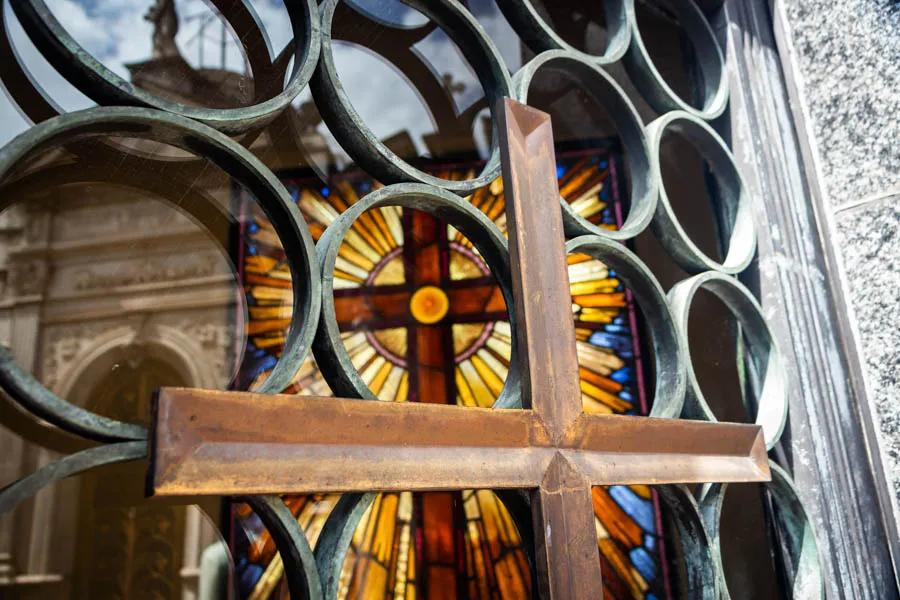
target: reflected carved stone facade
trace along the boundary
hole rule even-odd
[[[93,404],[118,378],[143,381],[132,372],[149,364],[164,366],[170,374],[149,386],[181,385],[225,390],[232,384],[245,349],[246,303],[234,269],[230,245],[239,217],[232,212],[235,191],[227,178],[208,177],[207,167],[181,172],[177,160],[185,158],[162,145],[138,149],[160,161],[148,166],[138,158],[131,163],[73,173],[64,152],[54,151],[40,166],[57,163],[37,185],[25,186],[20,198],[0,214],[0,342],[11,348],[19,365],[35,374],[45,386],[73,403],[133,421],[122,393],[117,406],[101,407]],[[88,474],[52,486],[0,519],[0,598],[178,598],[186,600],[221,596],[227,577],[227,553],[213,516],[222,508],[216,499],[202,506],[162,506],[143,498],[143,463],[105,471],[104,478],[127,481],[125,498],[108,499],[123,493],[103,478]],[[134,85],[185,104],[218,107],[236,106],[249,102],[254,83],[244,74],[189,65],[166,33],[157,30],[153,55],[146,62],[127,64]],[[281,116],[302,142],[304,157],[284,149],[264,131],[253,144],[262,155],[273,149],[280,165],[333,164],[335,159],[316,127],[321,119],[308,102]],[[25,440],[0,423],[0,478],[11,482],[58,458],[61,454]],[[221,214],[216,232],[197,225],[186,206],[191,202]],[[159,2],[150,16],[156,27],[178,21],[173,2]],[[149,420],[149,404],[131,406],[145,423]],[[138,393],[149,403],[149,387]]]
[[[18,363],[58,395],[107,416],[148,423],[151,391],[165,384],[226,389],[232,381],[244,347],[243,326],[245,308],[227,246],[170,203],[138,187],[91,181],[90,173],[77,183],[45,184],[34,194],[27,192],[0,215],[0,342],[12,348]],[[0,520],[0,598],[201,598],[201,561],[222,541],[210,514],[219,511],[217,501],[203,507],[170,505],[144,499],[143,476],[146,463],[125,465],[67,480],[47,489]],[[0,425],[0,477],[10,482],[59,457],[56,444],[71,440],[39,439],[43,447],[6,428]],[[155,59],[133,68],[173,88],[185,74]],[[226,185],[203,192],[226,215],[233,190]]]
[[[131,190],[76,186],[61,190],[56,202],[35,209],[23,201],[4,213],[1,233],[7,241],[1,271],[0,338],[15,351],[18,360],[58,395],[111,416],[147,421],[151,389],[164,385],[190,385],[225,389],[232,379],[243,341],[236,319],[238,294],[228,258],[215,240],[171,206]],[[100,477],[88,475],[63,482],[45,491],[3,519],[0,529],[0,596],[13,597],[196,598],[201,555],[217,537],[215,526],[194,507],[154,506],[143,499],[142,465],[130,465]],[[5,481],[14,480],[58,456],[4,429],[0,433]],[[158,377],[138,394],[115,393],[115,380],[126,385],[143,381],[135,374],[149,358],[167,374]],[[94,405],[105,393],[115,405]],[[124,477],[132,482],[126,494],[120,485]]]

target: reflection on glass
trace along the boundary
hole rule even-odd
[[[178,598],[188,596],[209,600],[233,597],[231,554],[217,524],[222,503],[217,499],[204,499],[201,506],[145,499],[144,480],[148,464],[143,460],[99,468],[51,485],[4,517],[4,530],[12,533],[12,546],[7,547],[9,575],[2,589],[3,598]],[[132,422],[146,422],[153,391],[164,385],[182,385],[187,383],[171,364],[133,348],[129,359],[118,362],[108,371],[86,370],[76,382],[87,409]],[[6,462],[18,454],[31,470],[60,457],[48,448],[59,443],[51,436],[37,435],[25,443],[20,439],[7,446]],[[13,437],[5,428],[1,434]]]
[[[4,201],[19,200],[0,215],[4,273],[1,334],[25,368],[74,403],[133,422],[146,422],[152,391],[165,384],[250,390],[259,386],[279,358],[292,314],[290,276],[275,230],[249,195],[203,161],[163,145],[104,139],[71,144],[28,166],[2,187]],[[508,376],[512,339],[506,306],[488,266],[468,239],[446,223],[419,212],[381,207],[356,221],[339,252],[334,293],[342,339],[364,381],[382,401],[422,401],[489,408],[500,393]],[[200,509],[143,501],[142,464],[101,470],[69,481],[18,509],[26,531],[0,537],[17,543],[13,572],[24,574],[22,598],[36,573],[59,573],[49,597],[105,597],[146,592],[162,597],[284,597],[284,565],[260,520],[242,504],[229,504],[223,518],[228,548]],[[344,86],[369,128],[401,157],[441,178],[468,179],[480,171],[493,135],[482,88],[451,36],[403,4],[355,0],[342,6],[335,27],[335,58]],[[373,502],[356,531],[341,579],[341,597],[521,598],[530,595],[532,582],[520,535],[505,505],[488,489],[435,494],[385,493]],[[108,68],[154,94],[195,106],[243,107],[270,93],[284,73],[260,73],[240,42],[246,38],[203,0],[108,2],[53,0],[49,5],[71,35]],[[614,272],[598,261],[573,254],[568,259],[584,409],[588,412],[646,414],[651,400],[644,391],[638,318],[629,293]],[[238,139],[281,177],[317,240],[338,215],[381,184],[360,171],[325,128],[310,95],[306,92],[269,126]],[[554,113],[561,195],[583,218],[603,228],[620,225],[628,176],[607,122],[567,79],[551,77],[535,84],[535,104]],[[648,486],[616,486],[593,490],[599,554],[608,591],[620,598],[671,597],[663,509]],[[42,91],[65,111],[91,105],[41,59],[5,2],[3,15],[13,48],[0,59],[21,61]],[[606,45],[602,14],[594,10],[545,2],[546,17],[571,44],[597,54]],[[488,32],[512,71],[530,56],[490,0],[472,0],[466,4]],[[282,1],[254,0],[268,61],[282,54],[293,38]],[[38,111],[5,79],[10,98],[0,96],[0,144],[28,127],[19,110],[37,122],[52,115],[55,106]],[[284,500],[314,545],[337,496],[289,496]],[[467,199],[505,232],[503,182],[499,179]],[[332,394],[312,358],[304,361],[287,393]],[[10,481],[56,455],[17,444],[5,468]],[[677,45],[677,36],[652,36],[673,24],[657,11],[642,27],[644,38]],[[67,552],[68,567],[41,560],[42,552]],[[673,65],[691,53],[685,48],[661,61]],[[220,506],[213,500],[202,508],[219,521]],[[685,70],[674,69],[673,81],[686,82]],[[229,546],[237,561],[230,573]]]
[[[146,465],[143,461],[93,470],[80,477],[78,532],[74,558],[73,597],[90,598],[173,598],[186,589],[197,589],[201,595],[216,589],[228,590],[229,553],[215,525],[196,507],[149,501],[144,498],[144,471]],[[91,387],[88,408],[129,421],[145,421],[149,411],[149,401],[155,390],[164,385],[182,385],[186,383],[173,368],[159,359],[137,358],[118,366]],[[203,573],[198,562],[202,554],[214,551],[219,554],[219,565],[206,564],[208,573]],[[187,580],[183,579],[186,567],[191,572]],[[216,510],[216,501],[209,505]]]
[[[693,43],[680,23],[677,6],[665,1],[659,2],[650,2],[643,0],[635,3],[635,11],[637,23],[642,33],[642,39],[654,66],[666,82],[681,99],[694,106],[702,105],[704,85],[701,72],[697,65],[697,58]]]
[[[479,111],[485,108],[484,92],[473,70],[454,41],[441,29],[421,18],[421,14],[408,8],[393,10],[395,4],[391,3],[377,9],[367,5],[355,11],[349,3],[341,3],[336,9],[332,34],[335,41],[333,49],[338,75],[351,103],[368,128],[397,154],[406,159],[420,157],[445,157],[471,153],[473,123]],[[389,26],[389,21],[401,17],[403,22],[417,25]]]
[[[225,389],[234,378],[244,346],[244,299],[237,293],[229,239],[234,226],[229,212],[230,180],[200,159],[167,161],[171,147],[103,137],[73,142],[41,152],[0,184],[4,271],[2,320],[3,343],[11,347],[18,362],[54,393],[89,411],[131,423],[149,424],[153,393],[162,386],[194,386]],[[188,593],[219,599],[231,589],[229,551],[217,528],[201,511],[219,518],[220,499],[204,500],[202,511],[183,499],[175,503],[145,499],[145,460],[93,470],[51,486],[3,518],[2,532],[12,579],[3,597],[105,598],[122,597],[176,598]],[[1,412],[3,423],[37,445],[27,444],[5,429],[2,486],[55,460],[86,445],[37,423],[21,428],[11,407]]]
[[[605,5],[610,3],[598,2],[587,3],[569,0],[531,0],[531,4],[544,21],[566,42],[575,48],[585,53],[600,56],[605,53],[608,43],[608,35],[606,23]]]

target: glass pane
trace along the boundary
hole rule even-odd
[[[496,138],[490,100],[535,53],[494,0],[468,0],[462,10],[483,27],[503,64],[488,69],[495,51],[429,18],[436,4],[343,0],[333,12],[328,52],[346,99],[343,115],[308,86],[284,101],[285,109],[246,128],[240,119],[277,102],[302,65],[294,52],[308,40],[294,29],[302,2],[173,0],[122,2],[52,0],[47,5],[66,32],[97,62],[123,80],[114,102],[41,54],[18,4],[3,3],[3,83],[7,94],[0,96],[0,145],[55,115],[104,104],[151,106],[217,127],[243,148],[231,162],[204,145],[209,131],[179,141],[148,126],[54,139],[0,181],[0,340],[40,383],[75,406],[132,424],[149,425],[155,390],[170,385],[222,390],[260,390],[272,378],[292,336],[319,326],[294,313],[295,297],[311,292],[291,274],[299,251],[284,252],[284,214],[275,220],[259,188],[215,164],[261,166],[282,184],[321,252],[346,213],[391,182],[418,178],[450,188],[484,175],[484,185],[457,195],[506,235],[504,181],[491,175]],[[369,396],[388,402],[426,402],[470,408],[493,407],[515,368],[509,309],[487,254],[445,213],[382,205],[355,216],[337,250],[329,296],[339,334],[334,353],[345,353],[359,380],[349,383],[329,377],[310,353],[282,391],[287,394]],[[284,562],[263,522],[246,504],[220,499],[145,500],[143,461],[92,470],[44,489],[0,521],[0,573],[11,572],[11,597],[285,598],[288,594]],[[529,598],[534,591],[533,536],[524,491],[465,490],[450,492],[390,492],[374,496],[355,528],[339,583],[340,598]],[[621,233],[650,194],[648,156],[633,136],[662,112],[622,60],[599,68],[540,70],[530,82],[528,104],[552,114],[558,178],[568,233]],[[670,358],[660,351],[652,311],[621,270],[581,251],[567,256],[583,411],[596,414],[649,415],[666,391],[657,380],[658,365]],[[591,490],[606,597],[659,599],[691,596],[713,563],[712,555],[692,552],[677,507],[694,506],[683,488],[616,485]],[[751,421],[757,362],[726,308],[699,294],[690,339],[697,375],[717,418]],[[733,597],[775,597],[781,571],[767,494],[762,488],[733,486],[724,494],[721,555]],[[669,199],[689,238],[714,260],[724,259],[723,241],[736,221],[719,200],[714,168],[674,133],[661,141],[660,168]],[[698,106],[715,86],[697,68],[699,49],[672,3],[640,0],[634,18],[653,66],[678,98]],[[89,444],[5,406],[0,410],[3,485]],[[611,3],[531,1],[533,12],[569,46],[595,56],[619,42]],[[623,242],[646,263],[665,290],[687,277],[651,229]],[[282,499],[314,548],[339,495],[290,495]]]

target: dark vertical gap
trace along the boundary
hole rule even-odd
[[[671,16],[680,33],[679,38],[679,44],[681,52],[683,58],[682,63],[685,67],[685,71],[690,97],[684,99],[692,106],[700,108],[704,107],[704,98],[706,94],[705,79],[697,58],[696,49],[683,28],[677,14],[672,13]]]
[[[457,597],[461,600],[469,600],[470,594],[467,567],[467,562],[465,537],[467,524],[462,502],[462,490],[452,492],[453,527],[455,536],[454,553],[457,584],[456,589]],[[489,555],[485,555],[486,568],[489,568]]]
[[[724,262],[727,258],[727,254],[730,243],[730,234],[736,217],[735,210],[722,200],[723,196],[721,187],[718,180],[712,172],[708,164],[704,160],[703,173],[703,179],[707,192],[707,196],[711,205],[711,210],[713,217],[711,225],[715,228],[714,234],[718,244],[720,256]]]
[[[781,536],[776,521],[776,510],[771,493],[766,487],[759,486],[761,501],[764,506],[764,518],[769,550],[769,557],[775,573],[777,585],[774,587],[778,590],[779,599],[787,599],[786,590],[793,590],[793,579],[792,574],[796,573],[796,565],[788,564],[789,555],[781,543]]]
[[[455,377],[455,352],[453,336],[453,324],[445,320],[437,325],[443,330],[441,338],[445,360],[443,365],[446,394],[446,404],[456,404],[457,392]],[[450,251],[446,223],[438,219],[438,254],[440,262],[440,288],[445,291],[449,289],[451,281],[450,276]]]
[[[415,533],[415,549],[416,563],[415,567],[416,581],[416,598],[420,600],[427,600],[428,578],[427,559],[424,540],[424,530],[422,520],[423,508],[422,493],[413,493],[413,529]]]
[[[403,263],[404,277],[406,284],[411,291],[415,291],[416,276],[415,271],[415,258],[416,244],[413,227],[412,210],[403,209],[402,214],[403,244]],[[413,402],[419,401],[418,386],[418,370],[417,327],[412,319],[406,330],[407,342],[408,392],[408,401]]]

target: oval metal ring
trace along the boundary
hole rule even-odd
[[[631,24],[633,20],[632,14],[634,10],[633,0],[607,0],[603,1],[608,37],[608,42],[602,55],[590,54],[579,49],[564,40],[545,20],[538,12],[531,0],[498,0],[497,4],[518,35],[530,49],[537,53],[549,50],[564,50],[570,56],[593,64],[602,65],[618,61],[625,53],[631,40]]]
[[[342,147],[362,168],[383,183],[415,182],[428,184],[462,195],[467,195],[493,181],[500,173],[499,151],[495,134],[490,157],[478,177],[468,180],[452,181],[433,176],[407,163],[377,138],[354,108],[340,81],[334,59],[331,31],[335,10],[340,0],[328,0],[322,4],[322,54],[310,83],[315,103],[323,119]],[[499,98],[511,96],[511,83],[508,71],[497,49],[484,30],[467,10],[455,0],[401,0],[406,4],[418,10],[436,23],[458,46],[480,80],[492,115]]]
[[[246,107],[219,109],[191,106],[166,99],[136,87],[123,79],[99,62],[77,43],[55,17],[43,0],[23,0],[12,4],[18,18],[29,37],[44,57],[64,77],[81,92],[101,105],[123,105],[155,108],[197,120],[226,133],[237,134],[263,126],[281,113],[302,90],[309,81],[319,57],[320,47],[318,14],[314,0],[297,0],[284,3],[290,19],[295,40],[302,39],[302,47],[298,43],[294,55],[294,66],[289,81],[282,91],[271,98]],[[247,10],[252,14],[252,7],[247,4]]]
[[[513,85],[517,101],[527,104],[529,89],[537,72],[544,68],[562,71],[571,75],[595,101],[608,110],[621,140],[631,181],[630,209],[624,223],[618,230],[604,229],[591,223],[576,213],[566,201],[562,200],[564,227],[568,237],[589,234],[620,240],[630,239],[643,231],[652,220],[657,202],[657,179],[653,174],[651,154],[651,147],[647,142],[641,118],[624,91],[603,69],[579,57],[571,56],[566,52],[557,50],[542,53],[521,68],[513,77]]]
[[[308,228],[298,208],[278,178],[250,152],[223,134],[205,125],[177,115],[146,108],[104,107],[62,115],[33,127],[0,150],[0,180],[20,162],[53,145],[76,139],[111,136],[145,139],[169,144],[205,157],[244,186],[253,194],[272,222],[286,252],[292,279],[294,317],[287,335],[284,352],[272,372],[259,391],[265,393],[276,393],[288,386],[294,374],[309,351],[315,331],[313,327],[300,325],[317,322],[321,304],[320,283],[314,257],[315,251]]]
[[[649,124],[646,129],[652,157],[653,175],[659,183],[658,190],[658,200],[651,226],[656,236],[676,262],[689,273],[697,273],[710,270],[733,274],[743,271],[753,259],[756,249],[756,234],[750,204],[750,196],[728,147],[718,134],[705,122],[684,112],[667,113]],[[729,237],[724,261],[720,263],[710,258],[692,241],[681,225],[668,197],[661,169],[661,144],[666,133],[678,134],[691,144],[708,163],[718,185],[721,205],[719,209],[721,213],[733,219],[730,230],[722,233]]]
[[[773,522],[780,534],[781,546],[789,555],[785,562],[794,569],[790,598],[826,598],[825,584],[815,529],[805,510],[790,476],[778,465],[770,459],[769,466],[772,477],[771,481],[765,484],[776,510],[772,511]],[[722,566],[720,529],[721,515],[728,484],[709,484],[703,491],[700,508],[706,528],[712,541],[713,551],[720,575],[719,587],[723,598],[727,600],[731,598]]]
[[[306,535],[297,520],[279,496],[264,495],[238,498],[249,504],[271,534],[285,567],[284,572],[291,598],[299,600],[322,600],[323,593],[315,558]]]
[[[704,525],[701,510],[689,489],[682,485],[660,485],[654,487],[669,512],[666,522],[674,524],[682,547],[687,591],[687,597],[708,600],[719,600],[719,575],[712,541]]]
[[[327,518],[315,546],[314,554],[324,600],[334,600],[338,597],[342,568],[356,529],[365,513],[375,500],[377,493],[356,493],[343,493]]]
[[[148,444],[146,440],[115,443],[88,448],[44,465],[33,472],[0,489],[0,516],[5,515],[21,503],[53,483],[101,466],[144,459],[148,454]]]
[[[314,552],[322,588],[324,600],[335,600],[338,596],[341,575],[354,533],[363,517],[379,494],[371,493],[346,493],[342,495],[328,516],[317,541]],[[498,490],[493,491],[507,509],[522,542],[524,552],[534,575],[537,571],[535,567],[533,543],[532,517],[529,496],[525,490]],[[697,513],[697,523],[701,519]]]
[[[447,222],[461,232],[474,244],[499,285],[507,305],[513,341],[507,380],[493,407],[513,408],[522,406],[520,374],[515,340],[517,335],[510,272],[509,256],[505,239],[498,229],[481,211],[448,192],[422,184],[406,183],[384,187],[369,194],[343,212],[328,228],[317,243],[316,250],[321,271],[322,291],[322,310],[313,348],[319,367],[335,395],[374,400],[376,396],[365,383],[355,368],[343,343],[337,320],[333,294],[333,284],[335,264],[342,241],[354,222],[367,210],[388,206],[394,206],[423,211]]]
[[[619,243],[596,236],[581,236],[566,243],[566,254],[577,253],[586,254],[602,262],[609,268],[614,270],[632,292],[647,323],[654,351],[656,379],[653,405],[649,416],[668,418],[677,418],[683,409],[686,384],[685,368],[686,357],[675,322],[668,305],[665,293],[653,275],[637,256]]]
[[[655,65],[644,44],[635,10],[630,11],[632,39],[628,49],[623,58],[623,62],[631,79],[649,104],[659,113],[675,110],[682,110],[696,117],[709,120],[717,117],[724,112],[730,97],[724,56],[715,35],[702,11],[693,0],[672,0],[666,4],[677,14],[679,22],[693,45],[703,84],[702,97],[699,107],[686,102],[666,81]]]
[[[669,302],[687,358],[687,389],[683,413],[685,417],[713,421],[717,420],[703,394],[692,365],[688,337],[688,327],[691,305],[698,290],[705,289],[713,293],[725,304],[741,325],[741,333],[749,343],[748,354],[756,378],[754,399],[746,399],[748,411],[756,423],[762,427],[767,449],[771,449],[778,441],[784,428],[788,413],[787,382],[782,355],[776,342],[769,329],[758,303],[749,290],[734,278],[717,272],[709,272],[686,279],[674,285],[668,293]]]

